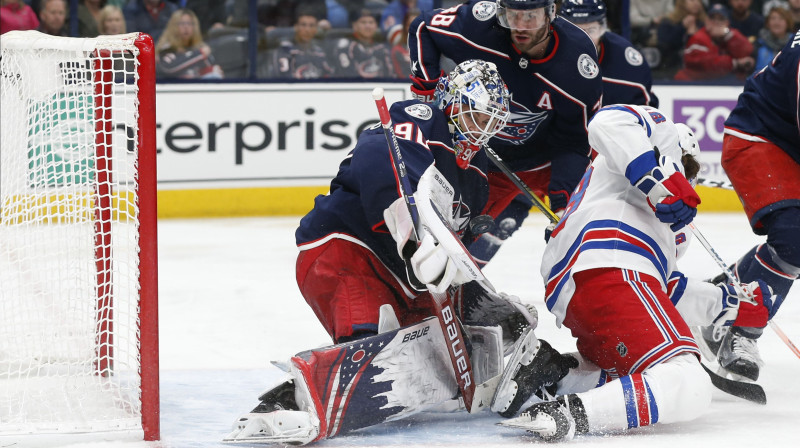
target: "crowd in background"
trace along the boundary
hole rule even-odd
[[[409,74],[407,39],[407,25],[422,11],[459,4],[459,0],[258,0],[256,13],[259,26],[256,77],[270,79],[368,78],[407,78]],[[629,0],[630,40],[651,66],[654,80],[698,81],[703,80],[739,81],[769,63],[775,54],[800,27],[800,0]],[[91,37],[138,31],[150,34],[156,43],[158,78],[206,79],[243,78],[249,77],[248,40],[249,13],[247,0],[77,0],[77,37]],[[0,32],[31,29],[58,36],[69,36],[69,0],[0,0]],[[608,28],[621,34],[622,0],[608,0]]]

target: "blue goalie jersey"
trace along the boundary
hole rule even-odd
[[[386,228],[383,215],[384,210],[400,197],[397,179],[386,138],[380,125],[376,124],[361,134],[355,147],[340,165],[338,173],[331,183],[329,194],[316,197],[314,208],[301,221],[295,235],[299,249],[309,248],[333,238],[342,238],[370,249],[399,279],[406,280],[405,264],[398,254],[395,241]],[[390,112],[398,142],[413,190],[426,169],[433,163],[449,182],[455,191],[451,215],[459,228],[453,229],[466,240],[471,238],[468,229],[469,220],[480,214],[488,199],[487,155],[482,151],[476,151],[466,168],[459,168],[452,146],[452,139],[445,116],[440,110],[415,100],[408,100],[391,104]]]

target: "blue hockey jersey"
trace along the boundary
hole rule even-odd
[[[603,104],[623,104],[646,105],[653,107],[658,107],[659,103],[657,96],[651,92],[652,82],[652,74],[648,64],[640,52],[634,48],[630,42],[620,35],[607,31],[601,37],[598,59],[602,75],[603,87]]]
[[[488,143],[514,171],[521,171],[551,163],[550,192],[573,191],[589,162],[589,147],[586,127],[589,120],[600,104],[603,89],[595,48],[591,40],[582,30],[558,16],[551,24],[552,36],[544,57],[540,59],[531,59],[517,50],[512,43],[508,30],[499,26],[495,17],[496,3],[492,1],[473,1],[443,10],[424,12],[412,23],[409,32],[409,46],[413,76],[430,80],[440,76],[440,56],[448,57],[458,63],[468,59],[480,59],[493,62],[512,93],[511,114],[506,127]]]
[[[382,212],[399,197],[399,191],[387,141],[380,125],[376,124],[361,134],[355,147],[343,161],[336,176],[330,184],[330,193],[316,197],[314,208],[301,221],[296,233],[296,243],[301,250],[314,247],[333,238],[342,238],[370,249],[402,282],[407,280],[404,262],[397,253],[396,243],[386,228]],[[390,108],[390,114],[413,190],[424,172],[432,163],[446,178],[455,190],[452,215],[458,226],[455,230],[465,241],[471,238],[467,230],[469,221],[480,214],[488,199],[487,155],[482,151],[476,151],[465,170],[457,165],[446,117],[441,111],[415,99],[394,103]]]
[[[772,62],[746,80],[744,90],[739,96],[737,105],[725,122],[725,132],[747,140],[766,140],[778,146],[800,164],[800,31],[798,31]]]

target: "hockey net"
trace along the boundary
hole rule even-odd
[[[151,37],[137,33],[88,39],[53,37],[33,31],[14,32],[0,36],[0,440],[27,435],[118,432],[151,440],[159,438],[155,172],[154,61]]]

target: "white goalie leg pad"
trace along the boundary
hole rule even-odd
[[[493,399],[491,407],[492,411],[500,413],[505,412],[511,407],[513,402],[519,391],[520,386],[514,378],[522,366],[531,364],[537,353],[540,347],[540,343],[532,328],[523,333],[515,345],[514,351],[508,361]],[[515,405],[518,409],[522,404]]]
[[[378,333],[385,333],[391,331],[397,330],[401,327],[392,306],[388,304],[380,305],[379,312]]]

